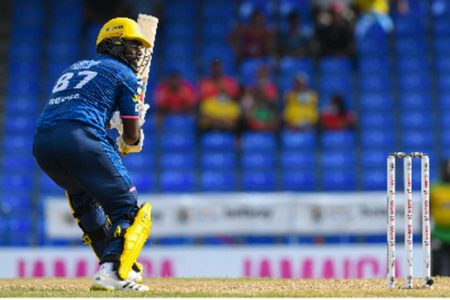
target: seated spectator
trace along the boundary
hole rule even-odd
[[[268,67],[262,66],[257,71],[257,77],[255,83],[245,88],[245,91],[241,101],[241,105],[242,109],[245,126],[245,129],[257,131],[274,131],[279,128],[278,105],[278,91],[276,86],[272,81],[270,77],[270,71]]]
[[[283,113],[283,120],[285,128],[293,130],[311,130],[317,125],[318,119],[318,106],[317,108],[318,100],[317,93],[313,90],[309,89],[307,81],[307,76],[304,74],[297,74],[293,81],[293,88],[286,93],[285,98],[285,103]]]
[[[356,126],[356,117],[353,112],[347,110],[345,104],[344,98],[339,94],[335,94],[331,99],[329,105],[325,109],[320,115],[320,128],[323,130],[336,130],[334,131],[352,129]]]
[[[390,4],[396,7],[397,11],[402,14],[406,14],[409,10],[408,1],[406,0],[355,0],[356,4],[356,8],[359,14],[359,18],[356,25],[355,33],[358,40],[362,40],[369,30],[376,24],[378,24],[386,34],[393,32],[394,25],[393,21],[389,14]]]
[[[203,78],[200,82],[200,99],[201,101],[205,99],[218,96],[223,92],[229,97],[236,99],[238,98],[239,90],[239,86],[235,79],[230,76],[224,75],[221,61],[217,60],[212,60],[210,68],[210,73],[209,77]]]
[[[197,99],[195,91],[192,85],[186,80],[182,78],[177,70],[171,70],[165,80],[157,85],[155,90],[154,99],[157,113],[157,117],[163,117],[168,114],[194,114],[196,109]]]
[[[354,52],[354,39],[353,24],[351,19],[348,18],[349,14],[346,13],[345,8],[341,3],[336,1],[331,6],[328,11],[323,11],[318,14],[316,21],[316,36],[320,50],[320,56],[353,56]]]
[[[302,25],[300,16],[297,12],[293,11],[288,16],[288,26],[286,30],[282,30],[279,32],[277,41],[278,55],[282,57],[304,57],[310,55],[311,41],[311,32],[306,28]]]
[[[274,33],[266,24],[264,15],[260,10],[255,10],[251,16],[248,24],[239,24],[231,33],[229,39],[231,46],[233,49],[237,62],[240,63],[242,59],[264,57],[271,55],[273,53],[274,43]]]
[[[239,132],[239,128],[241,112],[241,109],[235,98],[231,98],[225,89],[221,88],[217,95],[213,95],[200,102],[199,111],[199,128],[201,132],[210,131],[230,131],[235,133]]]

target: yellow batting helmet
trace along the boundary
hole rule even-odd
[[[98,46],[103,40],[111,38],[119,37],[125,39],[136,40],[141,42],[145,48],[150,48],[151,45],[147,38],[144,36],[137,22],[132,19],[123,17],[114,18],[105,23],[101,29],[97,38],[96,45]]]

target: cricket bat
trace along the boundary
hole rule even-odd
[[[144,53],[139,64],[141,67],[137,75],[138,79],[138,102],[136,105],[136,109],[139,113],[139,124],[141,128],[145,121],[145,117],[147,110],[151,107],[145,103],[145,97],[147,88],[147,84],[149,76],[152,57],[158,23],[158,19],[153,16],[139,13],[137,21],[143,35],[147,38],[152,47],[144,49]],[[111,128],[116,128],[120,135],[122,134],[123,128],[119,112],[115,111],[110,121]]]
[[[143,34],[149,41],[151,45],[151,48],[146,48],[143,60],[147,60],[143,62],[145,64],[138,76],[142,81],[142,86],[140,90],[140,95],[139,99],[142,104],[145,105],[145,97],[149,75],[151,63],[153,51],[158,23],[158,19],[154,16],[143,14],[139,14],[138,17],[137,22],[140,27]],[[145,118],[145,112],[144,115]]]

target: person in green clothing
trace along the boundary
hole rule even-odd
[[[450,276],[450,160],[444,160],[441,165],[441,180],[431,185],[430,196],[431,214],[434,224],[432,234],[432,240],[433,250],[432,271],[434,275],[443,275]]]

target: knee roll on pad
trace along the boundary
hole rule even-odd
[[[122,233],[119,226],[115,233],[123,237],[123,250],[120,256],[119,261],[118,276],[124,280],[128,278],[129,273],[136,261],[145,243],[150,235],[152,223],[151,218],[151,211],[152,207],[150,203],[144,203],[139,209],[130,227],[128,227],[124,233]]]

